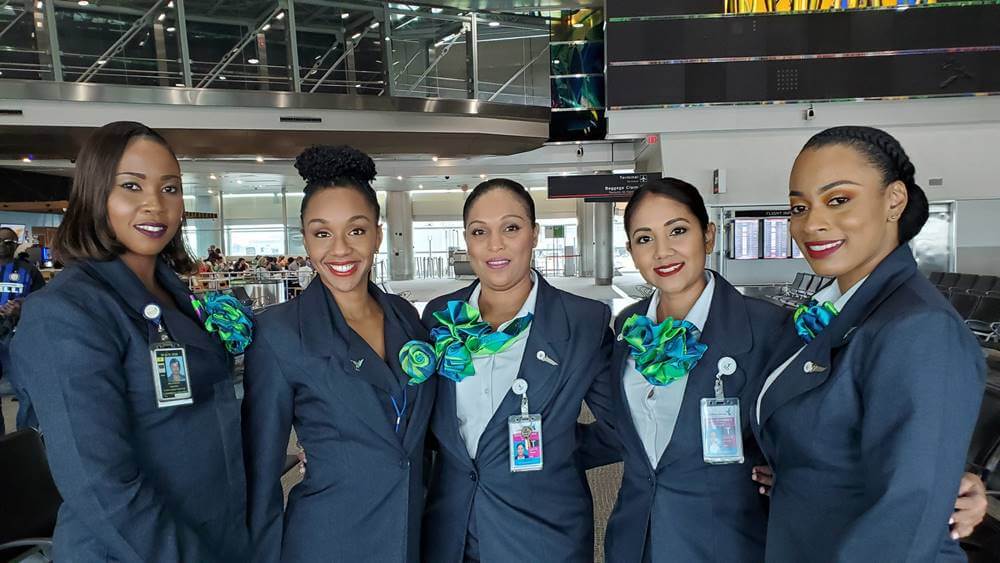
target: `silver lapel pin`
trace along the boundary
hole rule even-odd
[[[820,373],[827,370],[827,368],[811,361],[807,361],[802,368],[805,373]]]
[[[559,364],[555,360],[548,356],[547,356],[545,352],[541,350],[539,350],[536,355],[536,358],[541,361],[549,364],[553,366],[558,366]]]
[[[352,364],[354,365],[355,371],[360,371],[361,368],[364,361],[364,357],[360,359],[356,360],[351,360]]]

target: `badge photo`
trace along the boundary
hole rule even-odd
[[[193,397],[184,347],[168,346],[156,346],[151,349],[151,356],[157,405],[161,408],[183,405],[193,403]]]
[[[509,417],[508,425],[510,436],[510,468],[511,472],[536,471],[542,469],[543,461],[541,415],[534,414],[532,415],[517,415]]]

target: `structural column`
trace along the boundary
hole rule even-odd
[[[389,259],[389,278],[394,281],[414,279],[413,229],[412,204],[409,192],[403,191],[388,191],[386,197],[386,234],[389,238],[387,244]]]
[[[579,276],[583,277],[594,276],[594,204],[585,202],[583,199],[576,199],[577,234],[578,252],[580,255],[580,265]]]
[[[595,241],[594,248],[594,272],[596,285],[602,285],[607,286],[612,284],[613,272],[613,224],[614,204],[610,202],[600,202],[594,204],[594,237]]]

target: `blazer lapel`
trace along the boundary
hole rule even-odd
[[[659,461],[658,467],[667,466],[682,457],[700,455],[701,448],[700,431],[694,434],[684,432],[685,428],[700,428],[701,399],[715,397],[714,388],[720,358],[724,357],[739,358],[752,348],[752,334],[749,317],[742,299],[737,290],[716,273],[714,293],[709,312],[700,340],[709,346],[705,353],[688,377],[680,410],[671,440]],[[725,397],[738,397],[746,382],[746,373],[740,368],[738,359],[736,373],[722,377]],[[695,435],[697,439],[689,439]]]
[[[393,301],[388,298],[386,294],[372,284],[370,290],[376,297],[382,306],[386,318],[385,331],[386,363],[390,368],[399,388],[395,393],[405,390],[408,405],[407,409],[409,413],[402,438],[404,447],[408,451],[417,445],[414,441],[424,436],[424,430],[418,422],[425,419],[427,411],[433,406],[433,380],[415,385],[408,385],[409,376],[403,372],[399,359],[399,353],[403,346],[411,340],[428,340],[426,329],[418,322],[414,323],[411,319],[416,318],[415,313],[398,310]]]
[[[908,246],[903,244],[881,262],[848,302],[841,313],[811,342],[805,347],[799,355],[777,378],[762,398],[760,420],[761,435],[766,422],[776,410],[796,397],[821,385],[831,376],[834,369],[832,361],[838,349],[848,344],[857,328],[901,285],[917,272],[916,264]]]
[[[627,373],[627,361],[630,355],[630,348],[625,341],[616,340],[613,353],[612,364],[616,376],[614,390],[617,396],[615,402],[617,410],[618,426],[623,434],[623,442],[634,451],[636,456],[642,459],[648,468],[652,469],[642,441],[632,417],[631,408],[625,389]],[[634,314],[645,315],[652,298],[647,298],[623,310],[615,327],[616,336],[620,335],[624,321]]]
[[[463,460],[471,466],[472,462],[460,432],[457,412],[456,383],[436,373],[432,378],[436,386],[436,397],[434,401],[432,418],[434,432],[442,448],[451,448],[456,459]],[[454,294],[454,300],[468,301],[478,281],[476,281]],[[434,319],[426,329],[429,331],[440,324]]]
[[[118,258],[108,261],[87,261],[81,263],[81,267],[93,277],[105,284],[121,301],[125,305],[124,310],[128,315],[147,327],[150,342],[155,341],[157,331],[152,323],[142,315],[143,308],[156,300],[139,279],[125,263]],[[164,325],[171,339],[185,346],[191,346],[207,350],[223,358],[227,357],[225,351],[218,339],[203,329],[190,306],[190,300],[186,285],[170,268],[165,262],[158,260],[156,264],[156,275],[158,280],[172,297],[178,312],[186,317],[191,322],[173,322],[165,321]]]
[[[387,369],[381,361],[369,348],[363,354],[359,346],[350,344],[349,329],[325,286],[317,282],[308,286],[298,301],[300,336],[306,354],[325,363],[326,369],[316,376],[323,379],[330,390],[342,404],[374,432],[395,448],[402,448],[401,442],[393,431],[386,417],[385,410],[372,385],[369,370],[382,368]],[[362,359],[360,366],[355,362]]]

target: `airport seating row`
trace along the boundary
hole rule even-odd
[[[947,272],[932,272],[929,276],[930,280],[951,303],[967,325],[976,335],[984,346],[1000,349],[1000,276]]]

